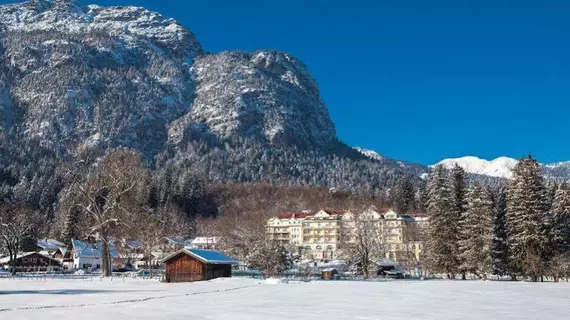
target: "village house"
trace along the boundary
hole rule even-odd
[[[190,241],[186,247],[188,248],[197,249],[216,250],[219,241],[219,237],[196,237]]]
[[[77,270],[83,270],[90,271],[100,269],[102,261],[101,256],[101,243],[93,244],[73,239],[72,242],[72,249],[69,253],[69,255],[73,260],[73,265],[72,269]],[[115,246],[111,244],[109,247],[112,260],[115,260],[114,265],[122,262],[118,261],[119,257],[118,253]]]
[[[58,260],[54,259],[47,255],[42,254],[37,252],[30,252],[17,255],[16,262],[16,272],[21,273],[40,272],[38,273],[52,272],[61,270],[62,266]],[[3,270],[11,271],[10,261],[10,257],[5,257],[0,260],[0,265],[5,269]]]
[[[238,261],[218,251],[184,248],[168,256],[162,261],[166,266],[166,271],[165,282],[188,282],[209,280],[224,277],[231,277],[232,271],[232,265],[237,264]]]

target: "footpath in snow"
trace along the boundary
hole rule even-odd
[[[189,319],[230,319],[234,320],[281,319],[384,319],[486,319],[568,319],[567,303],[570,292],[570,283],[543,283],[463,281],[397,281],[383,282],[319,281],[307,283],[281,283],[277,281],[261,282],[253,279],[233,278],[194,283],[180,284],[167,284],[149,280],[54,280],[0,280],[0,320],[43,319],[129,319]]]

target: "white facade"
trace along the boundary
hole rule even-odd
[[[356,215],[360,219],[369,220],[382,236],[386,250],[386,257],[392,259],[398,259],[398,255],[412,250],[418,259],[424,244],[419,238],[410,239],[407,232],[416,226],[424,226],[428,219],[424,215],[419,219],[409,216],[402,216],[390,209],[379,210],[371,208],[357,215],[349,211],[333,210],[306,211],[295,213],[290,212],[281,214],[277,217],[272,218],[267,222],[266,231],[268,239],[284,245],[289,245],[304,259],[336,259],[339,255],[343,243],[355,241],[347,230],[354,228]],[[345,234],[340,234],[343,229]]]

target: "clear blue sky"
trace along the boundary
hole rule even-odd
[[[100,5],[132,5],[143,6],[174,18],[193,31],[206,51],[274,49],[288,52],[300,58],[306,63],[319,84],[340,138],[348,144],[372,149],[390,157],[428,164],[436,162],[443,158],[467,155],[492,158],[503,155],[519,157],[531,151],[542,162],[570,160],[570,9],[570,1],[502,0],[477,1],[473,0],[425,1],[393,0],[389,1],[261,0],[91,0]]]

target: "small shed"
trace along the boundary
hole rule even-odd
[[[337,272],[339,271],[333,268],[327,268],[322,270],[321,279],[324,280],[332,280],[336,279],[339,273]]]
[[[166,273],[165,282],[189,282],[209,280],[224,277],[231,277],[232,271],[232,265],[236,264],[239,262],[219,251],[184,248],[164,258],[162,262],[166,265]]]
[[[396,269],[396,265],[398,265],[393,260],[386,258],[382,258],[376,262],[377,267],[378,267],[377,271],[377,275],[381,276],[385,276],[386,275],[386,271],[391,271]]]

